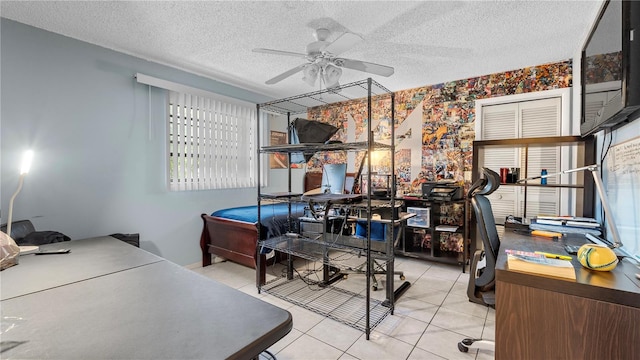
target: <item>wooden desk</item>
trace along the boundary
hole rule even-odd
[[[515,234],[511,229],[507,229],[501,244],[496,267],[496,359],[637,359],[640,352],[640,280],[635,278],[637,267],[627,260],[623,261],[611,272],[592,271],[582,267],[574,255],[572,262],[576,271],[577,281],[509,271],[504,250],[511,249],[566,254],[563,248],[564,244],[582,244],[588,242],[583,236],[575,236],[557,241],[539,237]]]
[[[292,327],[291,313],[286,311],[113,238],[107,237],[47,245],[42,248],[63,247],[72,249],[71,254],[38,256],[26,255],[19,264],[1,272],[3,293],[6,285],[15,294],[19,286],[6,284],[20,279],[26,283],[29,291],[1,300],[2,330],[15,326],[2,334],[2,357],[28,359],[162,359],[247,359],[255,357],[288,333]],[[107,252],[113,256],[121,250],[126,250],[119,259],[109,262]],[[87,274],[79,279],[71,280],[76,273]],[[87,253],[93,244],[98,251],[92,254]],[[51,273],[38,282],[38,276]],[[35,278],[26,280],[25,273]],[[61,281],[51,281],[58,276]],[[56,269],[57,275],[48,269]]]

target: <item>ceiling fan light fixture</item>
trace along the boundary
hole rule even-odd
[[[317,78],[320,71],[320,67],[316,64],[309,64],[303,69],[304,77],[301,79],[311,86],[314,86]]]
[[[339,81],[342,74],[342,69],[339,67],[329,62],[323,69],[323,79],[327,88],[339,87]]]
[[[387,77],[394,73],[393,67],[363,61],[336,57],[351,48],[363,40],[362,36],[349,32],[344,32],[332,41],[327,41],[332,32],[325,28],[317,28],[314,33],[316,41],[308,44],[305,53],[259,48],[252,49],[254,52],[298,57],[306,59],[308,63],[303,63],[276,76],[266,81],[266,85],[273,85],[299,72],[303,72],[302,80],[313,87],[319,77],[321,82],[320,87],[323,82],[327,89],[338,92],[340,87],[339,81],[343,68],[355,70]]]

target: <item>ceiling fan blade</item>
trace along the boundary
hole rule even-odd
[[[343,67],[356,70],[379,75],[387,77],[392,75],[394,72],[394,68],[388,66],[357,60],[340,58],[334,60],[335,64]]]
[[[327,52],[333,55],[338,55],[350,49],[358,43],[364,39],[357,34],[346,32],[339,37],[331,43],[326,46],[322,51]]]
[[[303,70],[308,64],[302,64],[283,73],[273,78],[266,81],[265,84],[271,85],[276,83],[294,74]]]
[[[307,54],[285,51],[269,49],[259,48],[255,48],[252,50],[253,52],[270,54],[281,55],[292,56],[304,58],[307,58]]]

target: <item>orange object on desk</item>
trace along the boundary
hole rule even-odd
[[[533,230],[532,232],[531,230],[531,235],[541,236],[546,237],[552,238],[555,237],[560,238],[562,237],[562,233],[548,231],[540,230]]]

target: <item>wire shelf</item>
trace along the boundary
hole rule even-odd
[[[350,259],[364,257],[367,246],[367,239],[353,236],[345,236],[337,234],[326,233],[324,240],[322,234],[318,234],[314,238],[302,236],[288,236],[286,235],[272,238],[265,240],[260,243],[261,249],[270,249],[289,254],[311,261],[324,263],[342,269],[349,270],[353,269],[354,264],[349,262]],[[372,250],[371,257],[378,260],[391,261],[390,257],[384,253],[386,245],[386,242],[376,241],[371,241]]]
[[[359,99],[366,100],[369,95],[368,88],[368,81],[371,81],[371,99],[382,97],[391,96],[392,92],[372,79],[365,79],[336,87],[303,94],[260,104],[259,103],[260,110],[280,114],[306,114],[309,108]]]
[[[366,331],[366,312],[367,302],[364,296],[341,288],[330,286],[321,286],[321,282],[313,280],[307,276],[303,277],[296,275],[291,281],[283,277],[274,279],[266,283],[262,288],[264,292],[296,305],[354,328],[362,331]],[[370,299],[370,329],[374,328],[391,312],[391,308],[385,305],[381,300]]]
[[[370,147],[368,142],[352,142],[350,143],[334,143],[330,144],[316,143],[290,144],[275,145],[265,146],[261,147],[261,152],[266,153],[273,153],[277,152],[286,153],[297,153],[299,152],[307,154],[312,154],[319,151],[337,151],[360,150],[366,150]],[[374,150],[390,149],[391,145],[380,143],[375,143],[372,145]]]

